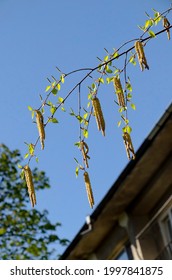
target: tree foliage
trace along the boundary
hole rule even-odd
[[[35,209],[29,210],[28,209],[29,198],[27,192],[27,187],[25,182],[21,177],[17,165],[20,165],[22,158],[18,150],[10,151],[8,147],[4,145],[0,145],[0,218],[0,259],[48,259],[54,256],[57,258],[57,251],[54,249],[49,249],[54,247],[58,244],[65,245],[69,242],[65,239],[60,239],[57,234],[57,230],[60,225],[59,222],[52,224],[48,218],[48,211],[46,210],[41,212]],[[32,173],[34,185],[36,190],[42,190],[48,188],[50,188],[49,181],[44,172],[35,168]]]
[[[100,89],[104,84],[109,85],[113,83],[112,91],[114,92],[114,97],[112,101],[115,110],[119,111],[119,120],[116,125],[122,128],[122,139],[124,143],[127,155],[129,159],[135,159],[135,154],[131,136],[132,130],[129,115],[130,109],[136,110],[136,106],[133,102],[133,92],[132,94],[133,83],[130,79],[129,70],[131,66],[135,66],[139,63],[141,70],[149,69],[149,62],[146,58],[146,48],[150,41],[162,34],[167,32],[167,38],[170,39],[170,32],[171,26],[168,17],[172,9],[171,7],[163,12],[159,12],[153,9],[150,15],[146,13],[146,20],[143,26],[139,26],[140,32],[140,36],[124,43],[119,47],[110,52],[106,49],[104,58],[98,58],[98,63],[95,67],[91,67],[78,69],[65,73],[57,67],[59,73],[58,77],[51,76],[48,80],[49,83],[46,88],[44,93],[40,97],[41,103],[35,110],[31,106],[27,106],[31,113],[33,119],[36,114],[36,120],[39,136],[34,144],[33,143],[27,144],[28,148],[25,158],[28,158],[28,165],[32,158],[36,157],[35,153],[35,149],[40,140],[42,148],[44,148],[45,136],[45,128],[50,123],[59,123],[55,116],[57,111],[61,109],[64,112],[66,112],[65,106],[66,102],[71,95],[75,93],[74,98],[78,99],[78,107],[70,109],[69,115],[75,118],[79,128],[79,135],[78,140],[75,144],[81,153],[81,160],[75,158],[76,164],[76,177],[81,170],[84,174],[88,174],[89,165],[88,161],[90,158],[88,154],[89,150],[87,140],[89,136],[89,130],[90,122],[95,119],[97,123],[97,127],[105,137],[105,122],[103,114],[103,105],[101,101]],[[82,78],[78,81],[72,87],[67,89],[67,93],[61,90],[68,76],[72,76],[79,72],[83,74]],[[94,199],[90,200],[91,183],[89,179],[89,192],[87,190],[88,198],[92,208]],[[87,88],[87,97],[86,99],[83,90],[86,81],[88,81]],[[37,117],[39,111],[40,121]],[[85,180],[86,190],[88,184]]]

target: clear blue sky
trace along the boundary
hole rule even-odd
[[[58,76],[55,65],[65,72],[80,68],[97,66],[97,56],[103,58],[105,54],[104,47],[111,51],[130,39],[138,38],[141,33],[137,26],[143,24],[146,18],[145,11],[151,14],[151,8],[161,11],[167,10],[171,1],[153,0],[148,1],[128,0],[117,1],[111,0],[64,1],[52,0],[0,0],[0,36],[1,40],[0,49],[0,127],[1,135],[0,142],[4,143],[11,149],[19,149],[23,156],[26,152],[25,142],[35,142],[37,135],[36,125],[32,123],[31,115],[27,108],[28,104],[36,109],[40,106],[39,94],[45,95],[45,88],[48,84],[46,78],[52,74]],[[75,178],[75,166],[74,157],[79,159],[80,155],[74,144],[78,139],[78,127],[76,121],[67,114],[57,113],[59,124],[47,126],[46,135],[45,151],[41,151],[39,144],[36,151],[39,158],[39,169],[45,170],[52,186],[51,190],[44,191],[37,194],[37,210],[48,209],[50,218],[53,222],[60,221],[63,226],[59,230],[59,235],[72,240],[85,221],[85,217],[92,212],[88,203],[82,176]],[[133,87],[133,101],[138,109],[130,113],[131,125],[133,129],[132,136],[135,150],[137,150],[157,121],[171,102],[171,63],[172,59],[171,44],[164,33],[149,43],[145,50],[150,70],[141,72],[139,66],[131,67],[129,73]],[[106,123],[106,135],[105,139],[98,131],[95,122],[91,126],[88,142],[90,149],[90,174],[95,200],[95,206],[94,210],[128,162],[121,136],[121,130],[116,126],[119,119],[116,106],[113,102],[113,88],[112,84],[108,86],[103,86],[100,95]],[[81,78],[81,74],[73,77],[66,85],[60,94],[65,96],[68,90]],[[68,100],[66,104],[67,110],[71,107],[77,107],[76,92]],[[82,89],[82,94],[87,96],[88,92],[87,86],[90,82],[89,80]],[[37,164],[31,161],[31,169]],[[64,250],[60,249],[60,253]]]

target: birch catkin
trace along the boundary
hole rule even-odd
[[[84,178],[87,194],[89,203],[91,208],[93,208],[94,203],[94,199],[92,190],[89,176],[88,172],[85,171],[84,174]]]
[[[28,191],[32,207],[34,207],[36,203],[36,197],[34,187],[32,176],[32,173],[29,166],[27,165],[25,165],[24,169],[24,173],[26,182],[28,189]]]
[[[164,17],[163,20],[163,27],[166,28],[167,36],[168,40],[170,40],[170,29],[168,29],[170,25],[170,23],[166,17]]]
[[[35,110],[36,114],[36,121],[39,134],[41,146],[42,149],[44,149],[44,147],[45,134],[44,125],[43,116],[42,114],[39,110]]]
[[[89,168],[88,162],[88,158],[89,160],[90,158],[88,155],[89,149],[87,144],[83,141],[80,142],[80,147],[82,154],[84,162],[87,168]]]
[[[98,130],[101,130],[104,137],[105,135],[105,122],[103,114],[100,103],[99,99],[96,97],[95,96],[92,100],[92,103],[95,116],[97,124]]]
[[[123,136],[124,144],[125,146],[128,159],[133,159],[134,161],[135,157],[135,154],[134,149],[131,138],[129,134],[130,133],[124,132]],[[131,156],[130,154],[131,152]]]
[[[120,79],[119,77],[115,76],[114,79],[114,86],[116,93],[118,101],[119,106],[125,107],[125,102],[124,95]]]
[[[139,60],[140,67],[142,71],[145,69],[149,69],[149,66],[148,66],[144,51],[143,45],[142,42],[138,41],[136,41],[135,44],[135,48],[138,58],[138,62]]]

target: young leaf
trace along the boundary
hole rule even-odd
[[[34,111],[33,110],[31,106],[28,106],[28,110],[30,111]]]
[[[49,120],[53,123],[58,123],[58,120],[55,118],[53,118]]]
[[[63,100],[65,100],[61,97],[58,98],[59,103],[63,103]]]
[[[108,61],[109,57],[108,55],[104,57],[104,60],[105,62]]]
[[[76,142],[74,145],[78,147],[80,147],[80,142]],[[77,160],[75,159],[74,157],[75,161]],[[78,163],[78,162],[77,161],[77,163]]]
[[[34,145],[32,143],[28,145],[29,154],[32,156],[34,155]]]
[[[79,167],[77,166],[75,170],[76,179],[78,177],[79,173]]]
[[[54,96],[55,95],[56,95],[58,91],[56,88],[53,88],[52,92]]]
[[[63,112],[67,112],[66,111],[64,107],[61,107],[61,109]]]
[[[85,113],[83,116],[84,120],[85,119],[88,117],[88,113]]]
[[[62,83],[66,82],[65,81],[64,77],[64,73],[63,76],[62,74],[60,78]]]
[[[131,108],[134,110],[136,110],[136,108],[135,104],[131,103]]]
[[[52,106],[50,109],[51,114],[53,115],[56,111],[56,107]]]
[[[121,123],[121,119],[119,122],[118,120],[118,127],[120,127]]]
[[[62,86],[58,83],[56,86],[57,90],[60,91],[61,87]]]
[[[126,88],[131,92],[132,92],[132,87],[130,83],[128,81],[126,84]]]
[[[148,31],[149,35],[153,38],[156,37],[155,33],[151,30]]]
[[[132,132],[132,128],[130,126],[127,126],[123,127],[123,132],[126,132],[130,134]]]
[[[45,90],[45,92],[47,92],[51,89],[51,85],[48,85]]]
[[[104,79],[103,78],[99,78],[99,82],[103,84],[104,84]]]
[[[29,153],[26,153],[24,157],[26,159],[29,155]]]
[[[83,121],[83,120],[81,116],[79,115],[76,116],[76,117],[79,121],[81,124]]]
[[[110,74],[114,72],[108,67],[106,68],[106,72]]]
[[[86,138],[88,138],[88,130],[84,129],[83,132],[83,136]]]
[[[107,84],[108,84],[113,81],[113,77],[107,77],[106,80]]]

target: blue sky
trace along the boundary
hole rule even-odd
[[[66,1],[50,0],[0,0],[0,32],[1,36],[0,53],[0,95],[1,99],[0,106],[0,117],[1,137],[0,142],[4,143],[11,149],[19,149],[23,156],[26,152],[25,142],[35,142],[37,135],[36,127],[27,108],[28,104],[37,109],[40,105],[39,93],[45,97],[45,89],[48,84],[46,77],[59,75],[55,68],[57,66],[66,73],[79,68],[94,67],[98,64],[97,56],[101,58],[105,56],[104,48],[111,52],[127,41],[138,37],[142,34],[137,25],[143,25],[146,19],[145,10],[150,14],[152,8],[162,12],[168,8],[171,1],[154,0],[150,1],[124,0],[119,1],[109,0]],[[37,194],[37,210],[48,209],[52,222],[60,221],[63,225],[58,234],[72,240],[85,221],[85,216],[92,213],[87,200],[82,174],[76,180],[75,173],[76,164],[73,157],[80,158],[79,152],[73,144],[78,141],[78,125],[74,118],[69,116],[69,107],[78,108],[75,91],[66,102],[67,113],[57,112],[59,124],[46,126],[46,134],[45,151],[41,151],[39,144],[36,151],[39,158],[39,169],[45,170],[52,186],[51,190],[41,192]],[[141,72],[139,66],[129,68],[129,74],[133,88],[133,101],[136,105],[136,111],[130,111],[129,116],[133,130],[132,135],[135,150],[137,150],[157,121],[171,102],[171,63],[172,59],[171,44],[164,33],[147,44],[145,50],[150,70]],[[90,151],[90,168],[89,172],[94,194],[96,207],[128,162],[121,136],[121,130],[116,126],[119,119],[116,106],[113,102],[113,85],[103,86],[99,94],[106,122],[106,135],[105,139],[98,131],[95,122],[91,123],[88,141]],[[64,85],[60,93],[64,97],[70,89],[85,75],[80,73],[72,76]],[[81,94],[87,97],[90,79],[84,83]],[[31,161],[31,168],[37,165],[35,161]],[[59,249],[61,253],[64,249]]]

